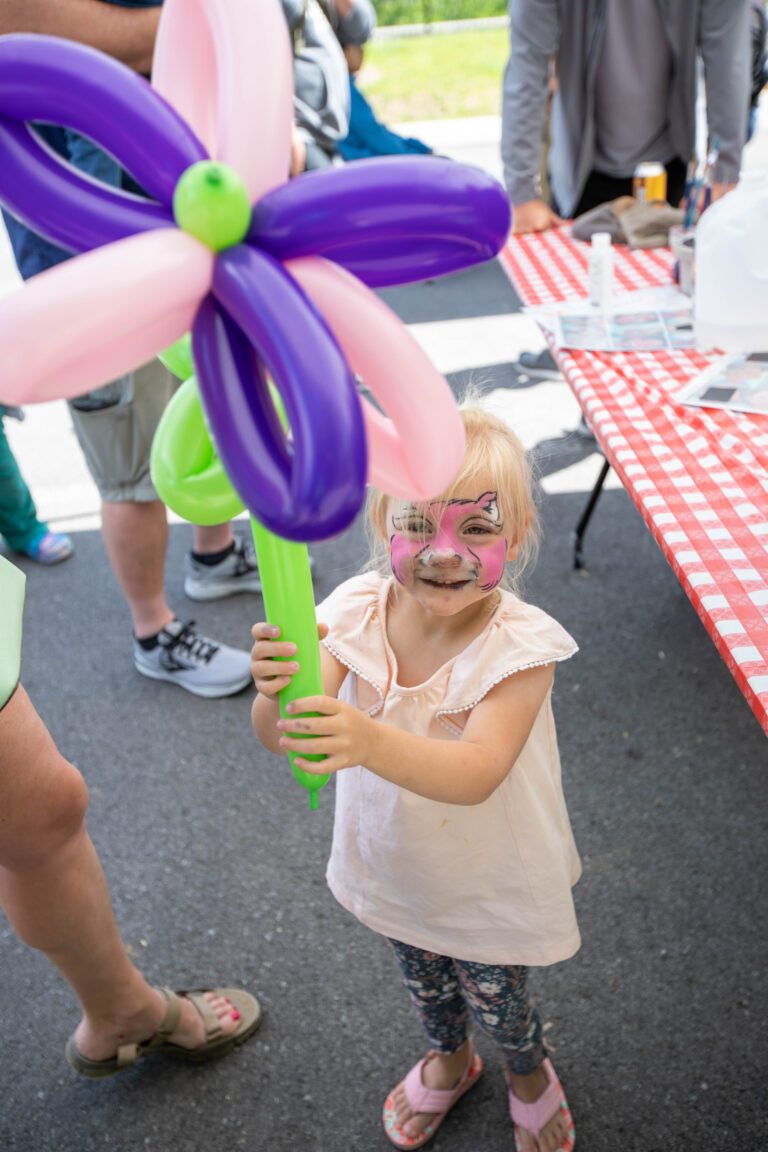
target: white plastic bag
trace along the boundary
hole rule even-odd
[[[743,174],[736,188],[711,206],[701,217],[696,229],[695,264],[694,324],[698,347],[703,351],[716,347],[728,352],[768,352],[768,172],[749,172]]]

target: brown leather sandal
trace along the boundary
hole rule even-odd
[[[156,988],[168,1002],[166,1012],[160,1027],[156,1033],[141,1043],[131,1043],[120,1046],[115,1056],[105,1061],[94,1061],[82,1055],[76,1046],[72,1035],[66,1043],[65,1054],[69,1065],[81,1076],[94,1079],[110,1077],[130,1067],[145,1056],[154,1053],[166,1053],[186,1061],[201,1063],[224,1055],[249,1038],[260,1025],[262,1016],[260,1004],[253,996],[241,989],[226,988],[183,990],[173,991],[164,987]],[[194,1050],[168,1041],[168,1037],[176,1030],[181,1014],[181,998],[189,999],[202,1018],[206,1033],[205,1042]],[[228,999],[240,1015],[237,1029],[224,1035],[217,1015],[203,994],[207,992]]]

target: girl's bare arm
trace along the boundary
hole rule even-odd
[[[294,703],[295,712],[317,712],[321,715],[277,721],[282,734],[280,750],[298,753],[325,753],[327,757],[321,766],[297,758],[296,764],[307,771],[332,772],[360,764],[381,777],[430,800],[470,806],[487,800],[512,769],[524,746],[553,682],[554,664],[520,671],[499,684],[474,708],[460,740],[438,739],[412,734],[373,719],[344,702],[328,697],[309,697]],[[291,733],[300,733],[303,738],[293,738]]]

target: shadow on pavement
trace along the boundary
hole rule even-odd
[[[379,290],[377,294],[408,324],[429,322],[438,319],[445,321],[493,316],[506,314],[515,306],[512,302],[515,297],[507,277],[495,259],[487,263],[447,277],[406,286]]]

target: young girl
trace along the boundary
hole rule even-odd
[[[333,843],[327,878],[336,899],[363,922],[391,940],[409,993],[427,1033],[430,1049],[386,1099],[383,1116],[386,1134],[396,1147],[413,1150],[427,1143],[453,1105],[476,1083],[483,1067],[469,1037],[469,1014],[503,1051],[517,1152],[571,1152],[575,1135],[565,1096],[543,1047],[541,1022],[526,993],[527,967],[564,961],[580,944],[570,889],[579,876],[579,864],[564,801],[551,703],[554,665],[577,651],[573,639],[550,617],[501,588],[507,561],[522,567],[536,546],[536,518],[523,447],[505,424],[476,406],[462,410],[468,444],[463,470],[449,492],[426,504],[411,504],[373,493],[368,507],[374,536],[387,550],[392,575],[369,572],[343,583],[319,608],[325,695],[295,702],[290,711],[321,715],[280,721],[276,696],[299,666],[273,660],[297,655],[295,645],[279,642],[277,628],[255,624],[252,668],[258,694],[253,706],[253,727],[265,746],[275,752],[326,753],[325,762],[296,761],[307,771],[339,772]]]

